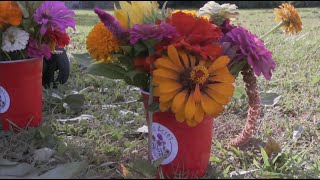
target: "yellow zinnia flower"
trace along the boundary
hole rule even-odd
[[[292,5],[287,3],[283,3],[279,8],[275,8],[274,11],[276,15],[275,20],[284,22],[284,26],[281,27],[284,27],[286,35],[287,34],[294,34],[300,32],[302,29],[302,24],[301,19],[299,15],[297,10]]]
[[[127,29],[132,28],[134,24],[142,24],[143,22],[143,17],[151,15],[151,12],[154,11],[156,12],[156,9],[158,9],[159,5],[156,1],[131,1],[131,4],[126,1],[119,1],[120,9],[118,9],[114,4],[114,14],[116,18],[125,29]]]
[[[172,44],[168,48],[168,57],[164,56],[158,59],[155,63],[156,70],[153,71],[153,85],[155,86],[154,95],[159,97],[160,107],[160,111],[164,111],[171,110],[175,115],[176,119],[180,122],[186,122],[189,126],[193,127],[202,121],[205,116],[216,117],[223,111],[223,105],[226,105],[231,99],[234,89],[232,83],[234,83],[234,78],[228,70],[227,65],[230,61],[227,56],[222,56],[214,61],[197,60],[194,56],[188,55],[183,51],[178,51]]]
[[[88,34],[86,43],[86,47],[89,53],[95,60],[100,61],[110,62],[112,59],[111,59],[113,51],[114,52],[118,52],[120,49],[120,41],[106,28],[102,22],[98,22],[93,28],[89,34]]]

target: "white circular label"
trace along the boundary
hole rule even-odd
[[[10,103],[10,99],[8,94],[4,88],[0,86],[0,113],[4,113],[9,109]]]
[[[158,123],[152,123],[153,132],[152,139],[152,156],[153,160],[159,160],[157,159],[161,158],[165,159],[161,162],[161,165],[165,165],[168,164],[174,160],[178,152],[178,145],[176,137],[174,135],[169,129],[162,125]]]

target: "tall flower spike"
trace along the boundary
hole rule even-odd
[[[125,40],[128,34],[128,33],[120,24],[118,20],[113,17],[113,16],[99,8],[95,8],[94,12],[98,15],[100,19],[113,35],[120,40]]]

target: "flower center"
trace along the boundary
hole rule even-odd
[[[199,66],[194,67],[190,74],[190,79],[195,83],[201,84],[205,83],[209,76],[209,73],[206,67],[202,65],[197,65]]]

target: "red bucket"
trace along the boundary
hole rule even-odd
[[[6,131],[10,130],[11,128],[16,129],[28,127],[34,127],[38,126],[42,118],[42,69],[43,63],[42,59],[36,58],[31,59],[12,61],[0,61],[0,120],[2,121],[3,129]],[[19,128],[15,127],[18,126]]]
[[[190,127],[185,123],[180,123],[175,119],[175,115],[171,112],[155,112],[153,115],[153,122],[152,126],[153,130],[152,157],[155,160],[166,154],[165,158],[161,163],[160,167],[165,178],[176,178],[180,177],[187,178],[199,178],[205,175],[209,162],[212,142],[213,122],[212,118],[205,117],[203,121],[195,127]],[[148,100],[149,96],[148,93],[142,91],[142,93],[144,100],[145,113],[147,114],[148,110]]]

